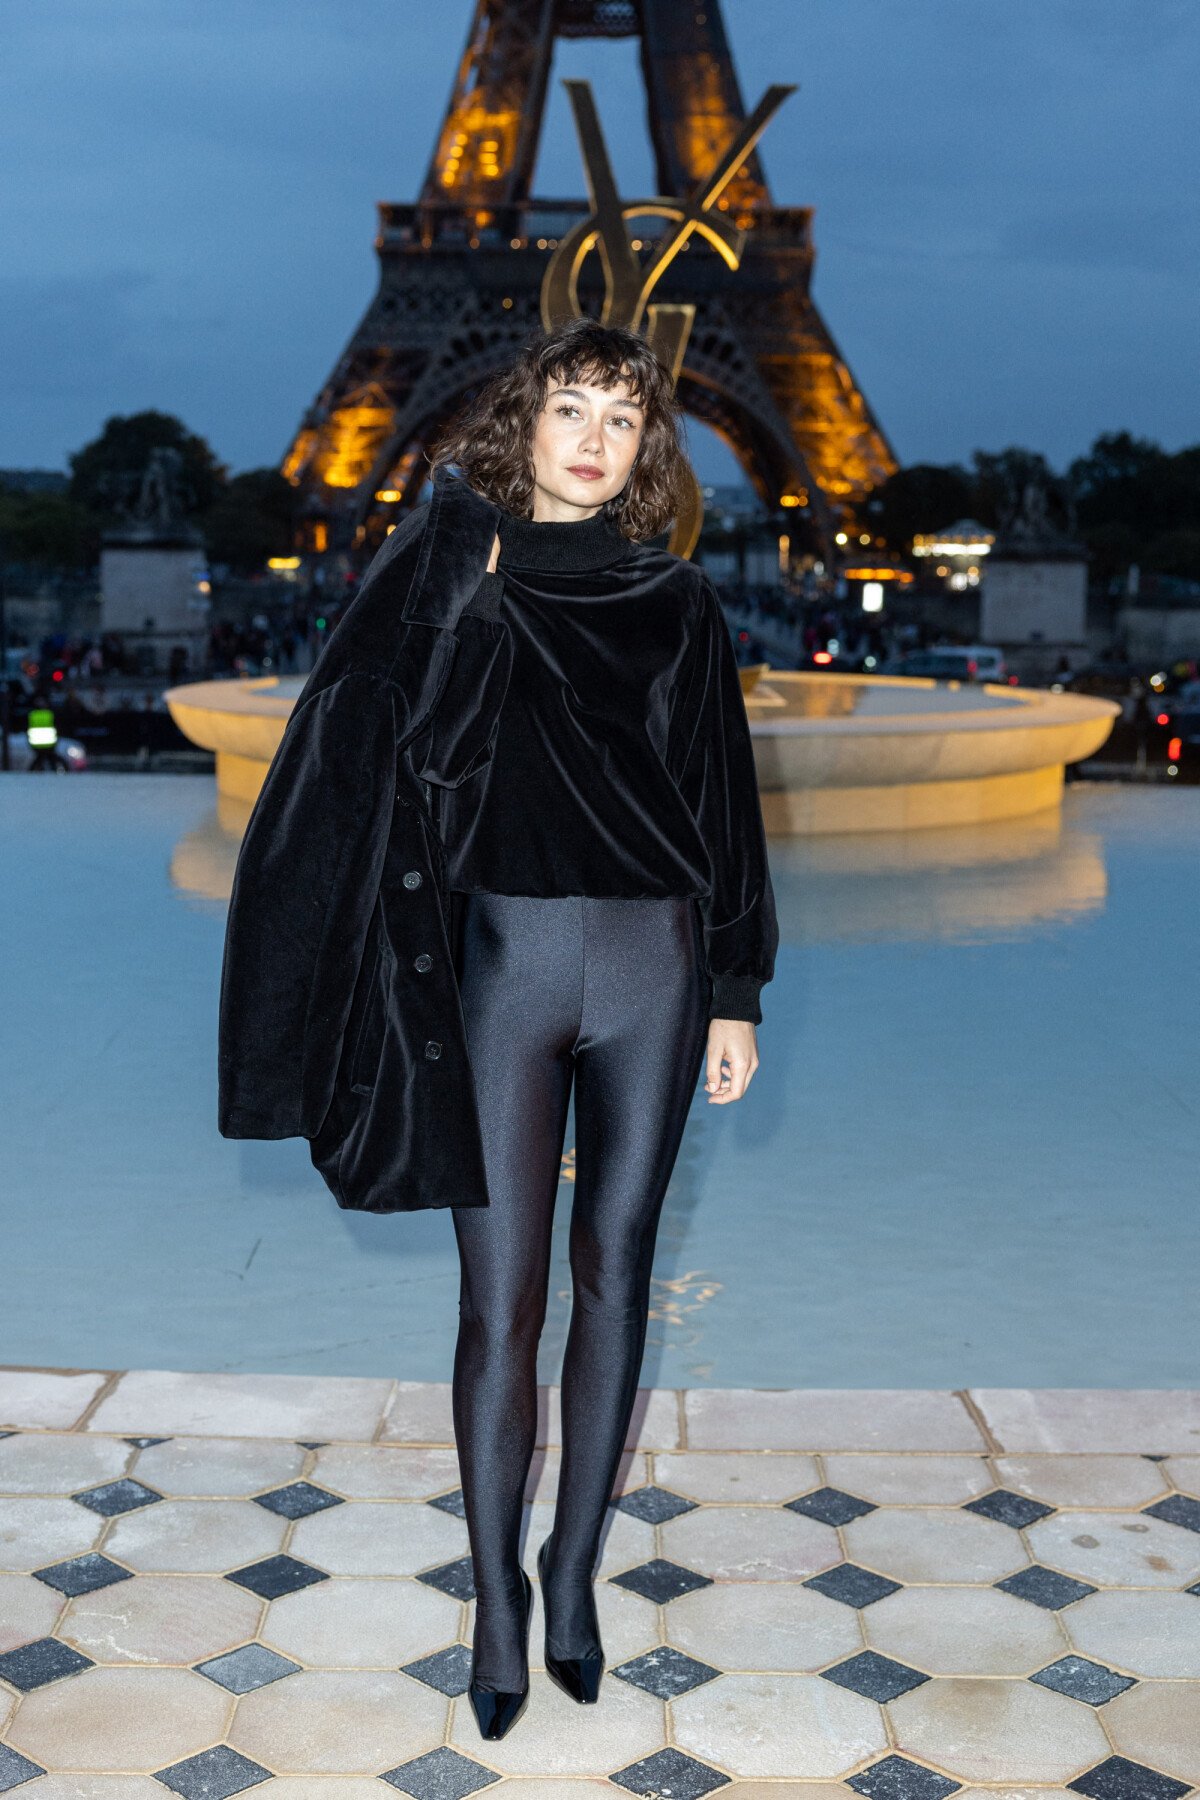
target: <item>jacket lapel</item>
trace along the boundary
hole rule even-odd
[[[486,570],[500,515],[500,509],[476,493],[463,477],[442,464],[435,470],[429,514],[423,531],[417,565],[401,613],[402,620],[453,630]]]

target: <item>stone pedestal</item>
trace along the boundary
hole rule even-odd
[[[1087,568],[1083,559],[998,558],[989,559],[983,582],[980,619],[980,641],[1008,648],[1031,646],[1058,650],[1083,647],[1086,637]]]
[[[101,549],[101,629],[119,633],[145,664],[156,672],[170,668],[172,651],[185,648],[193,671],[203,665],[211,607],[203,543],[189,537],[170,542],[132,535],[108,538]]]

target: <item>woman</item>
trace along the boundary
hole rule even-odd
[[[710,1105],[740,1100],[758,1065],[759,990],[772,976],[778,934],[749,734],[731,643],[712,584],[691,564],[647,543],[670,525],[688,481],[671,376],[637,334],[580,319],[530,344],[481,390],[430,457],[435,467],[456,464],[473,490],[501,508],[490,560],[466,613],[501,624],[511,637],[511,676],[487,743],[463,746],[452,670],[443,706],[409,750],[428,793],[455,905],[454,959],[482,1133],[489,1204],[453,1210],[461,1268],[460,1323],[453,1372],[454,1420],[477,1596],[470,1698],[483,1737],[502,1737],[526,1706],[532,1588],[519,1559],[522,1501],[535,1441],[537,1348],[546,1308],[551,1232],[569,1093],[574,1082],[576,1170],[570,1229],[573,1306],[562,1371],[562,1453],[553,1529],[538,1553],[549,1675],[580,1703],[596,1701],[603,1660],[591,1579],[639,1379],[657,1224],[702,1062]]]

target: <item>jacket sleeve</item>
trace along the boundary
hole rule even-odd
[[[750,730],[731,638],[715,588],[707,576],[700,574],[699,602],[677,716],[681,744],[678,784],[709,853],[712,891],[698,902],[703,920],[707,966],[713,985],[709,1017],[761,1021],[760,990],[774,975],[778,928]]]
[[[349,1006],[382,873],[395,791],[396,735],[390,684],[375,676],[354,671],[302,697],[291,716],[254,808],[240,849],[227,922],[221,985],[218,1039],[218,1129],[229,1138],[313,1137],[328,1111]]]

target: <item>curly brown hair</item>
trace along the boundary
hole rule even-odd
[[[675,518],[693,474],[680,440],[683,417],[670,372],[640,335],[624,327],[608,326],[585,316],[530,338],[513,361],[494,373],[464,405],[426,453],[431,471],[444,463],[457,465],[470,485],[485,498],[521,518],[531,517],[534,483],[532,448],[537,420],[545,404],[549,381],[588,381],[608,390],[624,379],[644,414],[643,434],[626,486],[600,508],[628,539],[641,542],[662,533]]]

